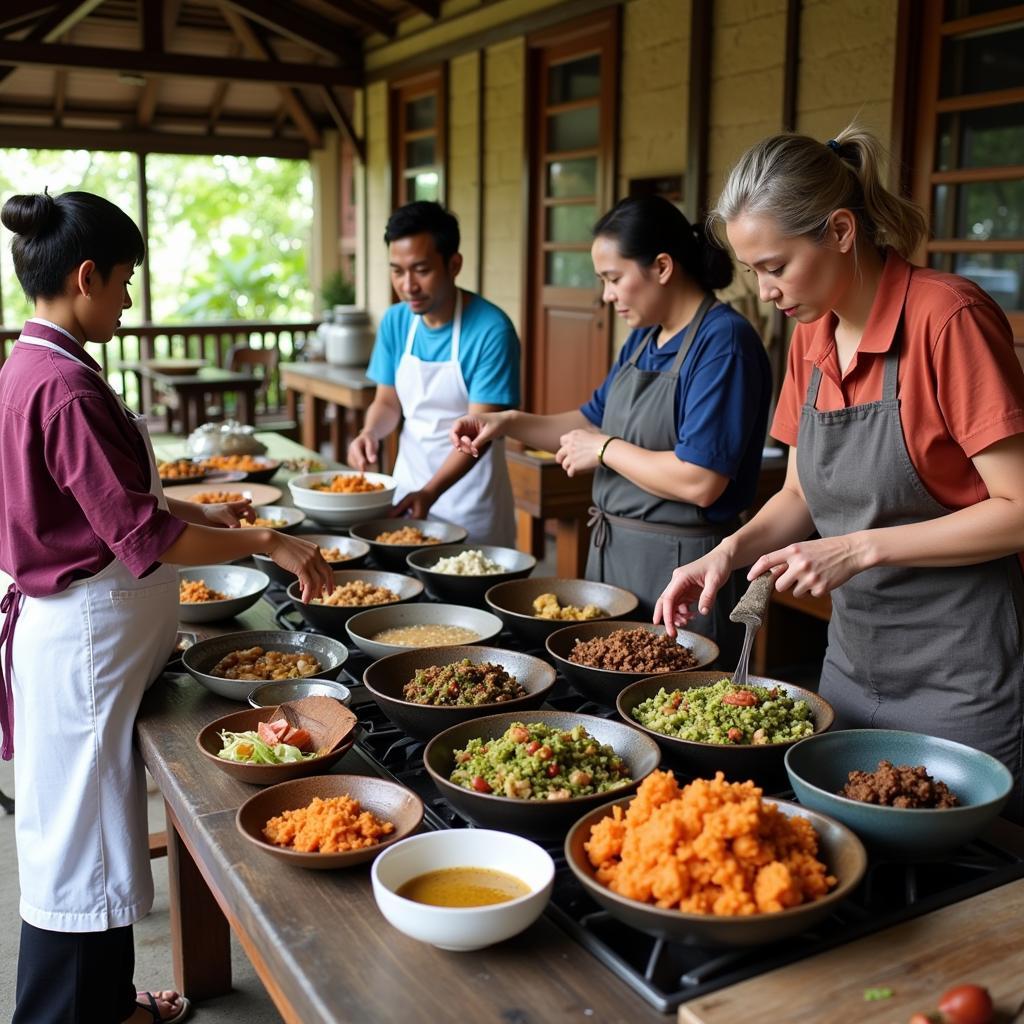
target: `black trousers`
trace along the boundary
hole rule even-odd
[[[16,1004],[12,1024],[120,1024],[135,1012],[134,959],[133,931],[131,926],[96,932],[71,933],[42,930],[22,921],[19,957],[17,971]]]

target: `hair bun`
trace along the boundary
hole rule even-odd
[[[28,238],[35,237],[44,234],[53,227],[59,216],[59,209],[53,197],[46,193],[27,195],[16,195],[7,200],[0,214],[0,220],[12,233]]]

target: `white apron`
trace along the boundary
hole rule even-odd
[[[403,411],[404,421],[394,475],[398,483],[396,499],[421,488],[433,477],[453,449],[448,434],[454,422],[469,411],[469,396],[459,362],[462,316],[462,293],[457,291],[449,360],[437,362],[424,361],[411,353],[421,317],[414,315],[408,331],[405,348],[396,370],[395,387]],[[470,471],[439,497],[430,510],[430,517],[461,525],[469,531],[469,542],[512,547],[516,538],[513,497],[504,454],[504,440],[495,441]]]
[[[178,613],[177,570],[163,564],[141,581],[116,558],[95,576],[72,583],[63,593],[41,598],[24,597],[13,640],[16,830],[21,895],[20,915],[30,925],[60,933],[97,931],[134,924],[152,908],[153,887],[149,863],[145,776],[141,756],[133,744],[134,721],[144,692],[159,675],[174,647]],[[145,420],[124,408],[142,436],[149,454],[152,492],[167,509]],[[45,347],[86,366],[82,361],[45,339],[21,337],[19,343]]]

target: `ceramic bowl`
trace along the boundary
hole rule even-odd
[[[670,941],[702,946],[754,946],[769,943],[810,930],[827,917],[859,885],[867,866],[867,855],[863,845],[850,829],[829,817],[787,801],[764,798],[765,803],[775,804],[783,814],[809,819],[819,837],[819,857],[838,880],[836,887],[820,899],[778,912],[736,916],[718,916],[661,908],[619,895],[598,881],[583,845],[589,839],[592,826],[611,814],[614,806],[627,807],[631,800],[621,799],[590,811],[574,825],[565,840],[565,854],[569,867],[591,897],[614,917],[629,926]]]
[[[434,547],[439,543],[444,545],[463,543],[467,536],[467,530],[463,527],[441,521],[405,518],[383,518],[360,523],[352,527],[351,535],[369,544],[372,560],[384,570],[400,572],[407,571],[406,557],[413,552]],[[381,534],[393,533],[402,527],[418,527],[426,536],[437,538],[436,542],[415,544],[403,544],[387,543],[377,539]]]
[[[616,706],[622,719],[647,733],[661,747],[667,762],[691,776],[713,776],[716,771],[721,771],[732,781],[743,781],[750,778],[775,790],[785,788],[783,759],[786,753],[798,740],[760,745],[739,745],[698,742],[665,735],[639,723],[631,714],[638,704],[654,696],[663,688],[669,691],[708,686],[730,677],[730,673],[686,671],[644,678],[624,689],[617,698]],[[749,684],[780,689],[796,700],[801,700],[809,704],[815,733],[822,733],[830,728],[834,720],[834,711],[830,704],[815,693],[794,685],[769,678],[752,675],[748,677]]]
[[[277,765],[253,764],[223,759],[217,756],[223,745],[220,733],[224,731],[239,733],[256,730],[261,722],[269,720],[267,707],[237,711],[221,717],[204,727],[197,736],[197,745],[205,761],[231,777],[250,784],[265,786],[324,773],[342,757],[354,745],[355,729],[332,750],[317,757],[306,760]]]
[[[797,799],[806,806],[835,817],[857,833],[872,848],[900,857],[927,857],[959,847],[976,837],[1000,813],[1014,784],[1010,772],[1000,761],[974,748],[953,741],[906,731],[874,729],[839,730],[810,737],[787,750],[784,763]],[[931,777],[947,784],[962,806],[944,809],[913,809],[874,805],[838,796],[851,770],[874,771],[883,758],[897,765],[924,765]]]
[[[645,777],[658,767],[661,755],[657,744],[642,732],[618,721],[567,712],[538,710],[497,714],[455,725],[434,737],[424,750],[424,763],[435,785],[446,800],[468,819],[481,827],[497,829],[537,838],[561,838],[580,815],[616,796],[630,795]],[[599,744],[608,744],[625,763],[632,781],[610,792],[559,800],[540,800],[518,799],[467,789],[449,781],[455,766],[455,751],[465,747],[471,738],[493,739],[501,736],[514,721],[526,724],[540,722],[564,731],[581,724]]]
[[[409,576],[364,569],[344,569],[333,572],[335,586],[361,581],[373,586],[385,588],[398,595],[398,601],[382,606],[353,605],[349,606],[306,603],[301,600],[301,587],[297,581],[288,586],[287,595],[295,607],[310,626],[338,638],[345,638],[345,625],[351,617],[371,607],[389,607],[416,600],[422,595],[423,585]]]
[[[366,563],[370,547],[361,541],[334,534],[302,534],[301,539],[317,544],[320,548],[339,549],[344,558],[328,562],[332,569],[355,568]],[[286,587],[296,581],[296,575],[277,565],[269,555],[255,553],[252,557],[255,565],[267,574],[274,581]]]
[[[279,532],[286,533],[292,533],[306,520],[306,514],[301,510],[290,506],[268,505],[254,506],[254,514],[259,518],[263,518],[274,521],[284,521],[283,525],[271,527]]]
[[[402,651],[376,661],[365,670],[363,680],[366,689],[390,720],[407,734],[419,739],[428,739],[454,725],[501,712],[512,714],[522,710],[539,708],[554,685],[557,673],[543,660],[521,653],[485,646],[442,646]],[[403,688],[413,678],[418,670],[437,665],[444,666],[463,659],[476,663],[486,662],[499,665],[519,682],[527,692],[525,696],[502,702],[458,707],[424,705],[403,700]]]
[[[352,703],[352,693],[348,687],[336,681],[313,679],[296,679],[268,682],[257,685],[248,695],[248,702],[251,708],[275,707],[281,704],[294,701],[311,696],[326,696],[337,700],[346,707]]]
[[[553,593],[560,604],[580,607],[595,605],[607,614],[586,621],[593,622],[624,618],[634,613],[639,602],[635,594],[610,584],[585,580],[548,577],[533,577],[500,583],[490,587],[485,594],[486,603],[518,638],[531,647],[542,647],[550,634],[574,624],[572,620],[542,619],[534,613],[533,601],[542,594]]]
[[[208,588],[228,595],[227,600],[187,603],[179,603],[179,621],[189,623],[200,623],[217,621],[231,618],[246,610],[258,601],[270,583],[269,576],[260,570],[234,565],[211,565],[179,568],[179,581],[204,581]]]
[[[577,640],[584,641],[606,636],[621,630],[644,629],[652,634],[665,635],[665,627],[641,621],[602,621],[578,623],[559,629],[548,636],[545,646],[559,670],[579,693],[600,704],[613,707],[619,694],[627,685],[649,676],[650,672],[617,671],[581,665],[569,660]],[[699,634],[679,629],[677,633],[677,643],[689,649],[697,661],[688,671],[693,671],[716,660],[720,650],[713,641]]]
[[[306,509],[337,511],[360,511],[373,510],[382,505],[390,505],[398,484],[392,476],[370,472],[362,474],[352,470],[330,470],[323,472],[302,474],[291,479],[288,485],[296,504]],[[335,477],[353,477],[364,476],[369,483],[383,485],[379,489],[365,492],[347,493],[317,490],[317,485],[330,483]]]
[[[266,650],[311,654],[321,663],[322,669],[308,678],[334,680],[348,656],[348,648],[339,641],[326,636],[299,632],[254,630],[243,631],[205,639],[187,649],[181,657],[185,668],[199,683],[218,695],[234,700],[245,702],[250,692],[259,684],[260,680],[234,680],[209,674],[210,670],[224,657],[232,652],[259,646]]]
[[[447,625],[464,627],[476,633],[473,644],[488,644],[498,636],[502,627],[501,620],[487,611],[458,605],[419,602],[414,604],[392,605],[368,609],[350,617],[345,628],[356,646],[371,658],[376,659],[413,650],[409,645],[382,642],[373,638],[385,630],[420,625]]]
[[[421,824],[423,813],[423,803],[413,792],[394,782],[371,776],[332,774],[294,780],[270,787],[249,798],[239,809],[236,816],[238,831],[257,848],[292,866],[311,869],[327,869],[351,867],[372,860],[389,847],[412,835]],[[376,845],[349,851],[328,853],[298,851],[272,843],[263,836],[263,828],[268,820],[288,810],[307,807],[316,796],[324,799],[348,795],[380,819],[392,822],[396,829]]]
[[[554,879],[554,864],[550,855],[533,842],[504,832],[481,829],[459,829],[423,833],[395,844],[377,858],[371,871],[372,888],[380,911],[391,925],[411,938],[451,951],[466,951],[484,948],[512,937],[529,927],[542,913],[549,899]],[[466,866],[503,871],[520,879],[530,890],[528,894],[506,902],[484,906],[455,908],[426,905],[398,895],[396,890],[413,878],[431,871]]]
[[[420,549],[408,555],[406,560],[408,567],[424,584],[430,597],[442,602],[483,606],[485,593],[496,584],[528,576],[536,567],[536,560],[533,556],[514,549],[497,546],[469,544],[453,544]],[[482,576],[465,576],[439,572],[433,568],[441,559],[455,557],[468,550],[480,551],[487,558],[503,566],[506,571]]]

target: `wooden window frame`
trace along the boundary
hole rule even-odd
[[[429,166],[437,167],[439,176],[438,201],[447,206],[448,104],[448,78],[447,64],[390,83],[389,96],[389,113],[392,210],[411,200],[407,190],[409,178],[405,156],[407,141],[433,134],[435,138],[435,163]],[[405,123],[406,106],[409,102],[431,94],[435,95],[437,118],[434,131],[407,131]]]
[[[933,220],[933,195],[935,185],[1014,180],[1024,180],[1024,165],[939,171],[935,168],[939,118],[946,113],[997,107],[1024,102],[1024,87],[940,98],[942,44],[948,38],[968,35],[1024,23],[1024,3],[979,15],[944,21],[944,4],[939,2],[918,5],[909,0],[902,0],[897,80],[905,83],[907,103],[899,122],[893,121],[897,155],[909,147],[911,171],[907,184],[915,201],[926,211],[930,225]],[[975,252],[1024,254],[1024,239],[998,239],[986,241],[944,237],[931,238],[920,246],[915,255],[917,262],[929,265],[933,255]],[[1020,355],[1024,362],[1024,310],[1005,310]],[[917,49],[919,63],[915,67],[911,48]]]

